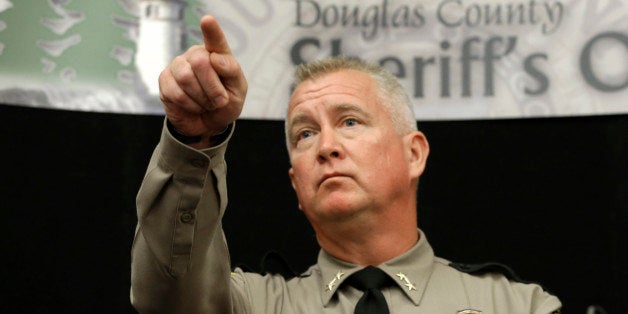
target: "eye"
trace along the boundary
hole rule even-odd
[[[297,136],[297,140],[300,140],[308,138],[312,136],[313,134],[314,133],[310,130],[306,130],[299,132]]]
[[[344,120],[344,125],[350,127],[357,125],[358,125],[358,121],[356,119],[352,118],[349,118]]]

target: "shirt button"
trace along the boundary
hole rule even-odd
[[[180,218],[181,222],[186,223],[188,224],[193,222],[195,218],[194,214],[186,211],[180,214]]]
[[[202,159],[191,159],[190,162],[192,165],[193,166],[197,168],[201,168],[206,167],[208,163],[206,160]]]

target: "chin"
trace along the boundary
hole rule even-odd
[[[339,222],[345,220],[349,219],[353,217],[360,212],[361,206],[356,206],[357,203],[346,199],[341,201],[327,202],[319,206],[314,214],[320,218],[317,220],[331,220]]]

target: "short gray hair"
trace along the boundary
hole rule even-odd
[[[378,90],[377,94],[381,103],[389,114],[393,125],[398,134],[403,135],[417,130],[417,124],[414,114],[412,104],[408,95],[397,79],[389,72],[382,67],[365,61],[359,58],[344,56],[333,56],[325,59],[304,63],[298,66],[295,75],[295,87],[307,80],[319,78],[328,74],[344,70],[353,70],[365,73],[373,78],[378,86]],[[288,134],[288,120],[286,117],[286,137]]]

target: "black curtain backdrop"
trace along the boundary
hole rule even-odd
[[[597,305],[608,313],[623,313],[628,305],[627,271],[628,259],[628,115],[511,120],[435,121],[418,123],[432,145],[428,165],[419,187],[419,223],[439,256],[460,262],[498,261],[509,265],[524,279],[538,281],[562,299],[566,313],[587,313],[588,306]],[[0,105],[0,135],[2,147],[3,172],[1,235],[3,250],[0,313],[135,313],[129,303],[130,251],[136,221],[135,197],[152,151],[158,140],[163,117],[64,111]],[[262,256],[269,251],[278,251],[300,272],[315,262],[318,249],[313,231],[299,210],[287,176],[289,165],[283,138],[283,121],[240,120],[227,153],[229,194],[230,201],[224,224],[234,264],[241,264],[257,270]]]

